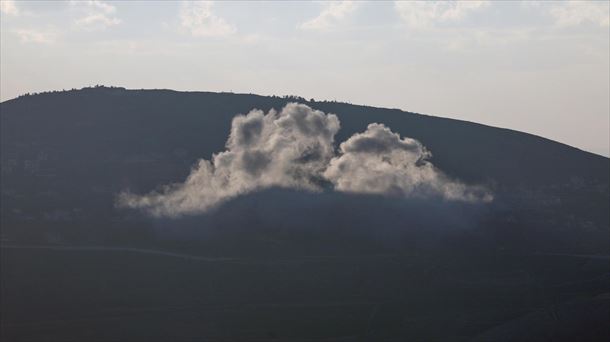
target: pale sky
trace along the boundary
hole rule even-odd
[[[471,121],[533,133],[602,155],[610,156],[610,37],[608,1],[528,2],[335,2],[190,2],[168,1],[149,2],[77,1],[9,1],[1,0],[0,97],[3,101],[27,92],[77,88],[98,84],[138,88],[166,88],[178,90],[228,91],[266,95],[295,95],[322,100],[334,100],[410,111]]]

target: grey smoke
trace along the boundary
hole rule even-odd
[[[403,138],[381,124],[370,124],[365,132],[356,134],[340,145],[339,153],[335,155],[334,138],[340,127],[339,118],[333,114],[326,114],[302,104],[289,103],[279,112],[272,110],[265,114],[259,110],[252,110],[248,114],[236,116],[233,120],[225,151],[214,155],[210,161],[201,159],[184,182],[165,186],[161,190],[144,195],[125,193],[119,195],[118,202],[120,206],[142,209],[155,216],[175,217],[186,214],[195,214],[205,212],[232,198],[254,191],[272,187],[290,188],[311,191],[321,191],[326,183],[336,190],[344,192],[395,195],[407,197],[426,197],[437,196],[449,200],[472,201],[490,201],[492,196],[485,190],[450,180],[427,160],[431,155],[421,143],[413,139]]]
[[[332,159],[323,176],[328,180],[333,183],[336,190],[355,193],[392,194],[410,197],[423,197],[438,196],[449,200],[482,201],[490,201],[492,196],[481,187],[467,186],[461,183],[452,181],[436,168],[427,159],[431,157],[431,153],[417,140],[401,137],[382,124],[373,123],[368,125],[366,132],[355,134],[340,145],[340,155]]]
[[[231,131],[226,146],[226,150],[214,155],[211,161],[201,159],[188,177],[185,182],[168,186],[160,191],[141,196],[126,193],[120,194],[119,203],[128,207],[144,209],[156,216],[174,216],[204,212],[231,198],[253,191],[274,186],[309,190],[313,191],[320,190],[321,175],[334,155],[333,140],[340,126],[338,118],[332,114],[326,114],[301,104],[289,103],[279,113],[273,110],[265,114],[259,110],[254,110],[245,115],[238,115],[232,120]]]

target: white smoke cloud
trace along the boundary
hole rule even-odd
[[[483,189],[462,184],[450,180],[427,160],[431,155],[419,141],[408,138],[403,139],[382,124],[374,123],[368,126],[366,132],[355,134],[340,145],[340,155],[332,159],[323,176],[334,184],[336,190],[347,192],[397,195],[413,197],[423,197],[438,196],[449,200],[484,201],[492,200],[490,195]]]
[[[211,161],[200,160],[184,183],[171,185],[158,192],[143,196],[128,194],[122,194],[119,199],[119,203],[129,207],[145,209],[156,216],[177,216],[183,214],[202,212],[214,207],[226,200],[258,189],[275,186],[312,190],[320,190],[321,175],[334,154],[333,145],[334,136],[340,127],[338,118],[332,114],[326,114],[301,104],[292,103],[285,106],[279,113],[273,110],[265,114],[259,110],[254,110],[246,115],[238,115],[233,120],[230,134],[225,151],[214,155]]]
[[[492,198],[485,190],[451,181],[426,160],[431,155],[418,141],[400,137],[382,124],[370,124],[365,132],[356,134],[340,145],[340,154],[335,156],[334,137],[340,127],[339,118],[333,114],[326,114],[302,104],[289,103],[279,112],[272,110],[266,114],[259,110],[253,110],[246,115],[238,115],[233,120],[225,151],[215,154],[210,161],[202,159],[184,182],[166,186],[159,191],[141,196],[123,192],[119,197],[119,205],[146,210],[153,215],[173,217],[204,212],[234,197],[254,191],[275,186],[313,191],[322,191],[324,184],[332,185],[336,191],[424,197],[437,196],[450,200],[487,201]]]

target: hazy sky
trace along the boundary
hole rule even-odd
[[[401,2],[210,2],[12,1],[1,0],[0,96],[3,101],[27,92],[76,88],[98,84],[121,86],[129,88],[169,88],[179,90],[227,91],[268,95],[292,94],[310,98],[336,100],[405,110],[467,120],[534,133],[606,156],[610,155],[610,37],[608,1],[586,2]]]

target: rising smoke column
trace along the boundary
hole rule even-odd
[[[321,175],[334,155],[333,139],[340,126],[337,116],[333,114],[326,114],[302,104],[289,103],[279,113],[272,109],[266,114],[259,110],[253,110],[246,115],[238,115],[233,120],[225,151],[213,155],[212,160],[200,160],[184,183],[167,186],[161,191],[142,196],[124,193],[119,196],[119,205],[143,209],[156,216],[176,216],[206,211],[229,199],[255,190],[275,186],[311,190],[320,190]]]
[[[438,197],[449,200],[478,201],[489,201],[492,197],[485,189],[466,185],[450,180],[427,160],[431,155],[420,142],[409,138],[402,138],[382,124],[371,123],[365,132],[355,134],[340,145],[339,154],[335,156],[334,137],[341,126],[336,115],[324,113],[302,104],[289,103],[279,112],[272,110],[266,114],[259,110],[253,110],[245,115],[238,115],[233,120],[225,151],[215,154],[210,161],[201,159],[184,182],[166,186],[159,191],[141,196],[128,193],[120,194],[118,200],[120,206],[143,209],[153,215],[173,217],[204,212],[221,204],[228,199],[254,191],[275,186],[313,191],[321,191],[324,184],[331,184],[335,190],[344,192],[377,194],[406,197]]]
[[[439,197],[450,200],[481,201],[489,201],[492,197],[483,188],[470,186],[450,180],[431,163],[427,159],[431,157],[431,153],[417,140],[401,137],[382,124],[374,123],[368,125],[365,132],[355,134],[340,145],[339,155],[331,160],[323,176],[335,185],[335,190],[356,193],[382,194],[411,197]]]

